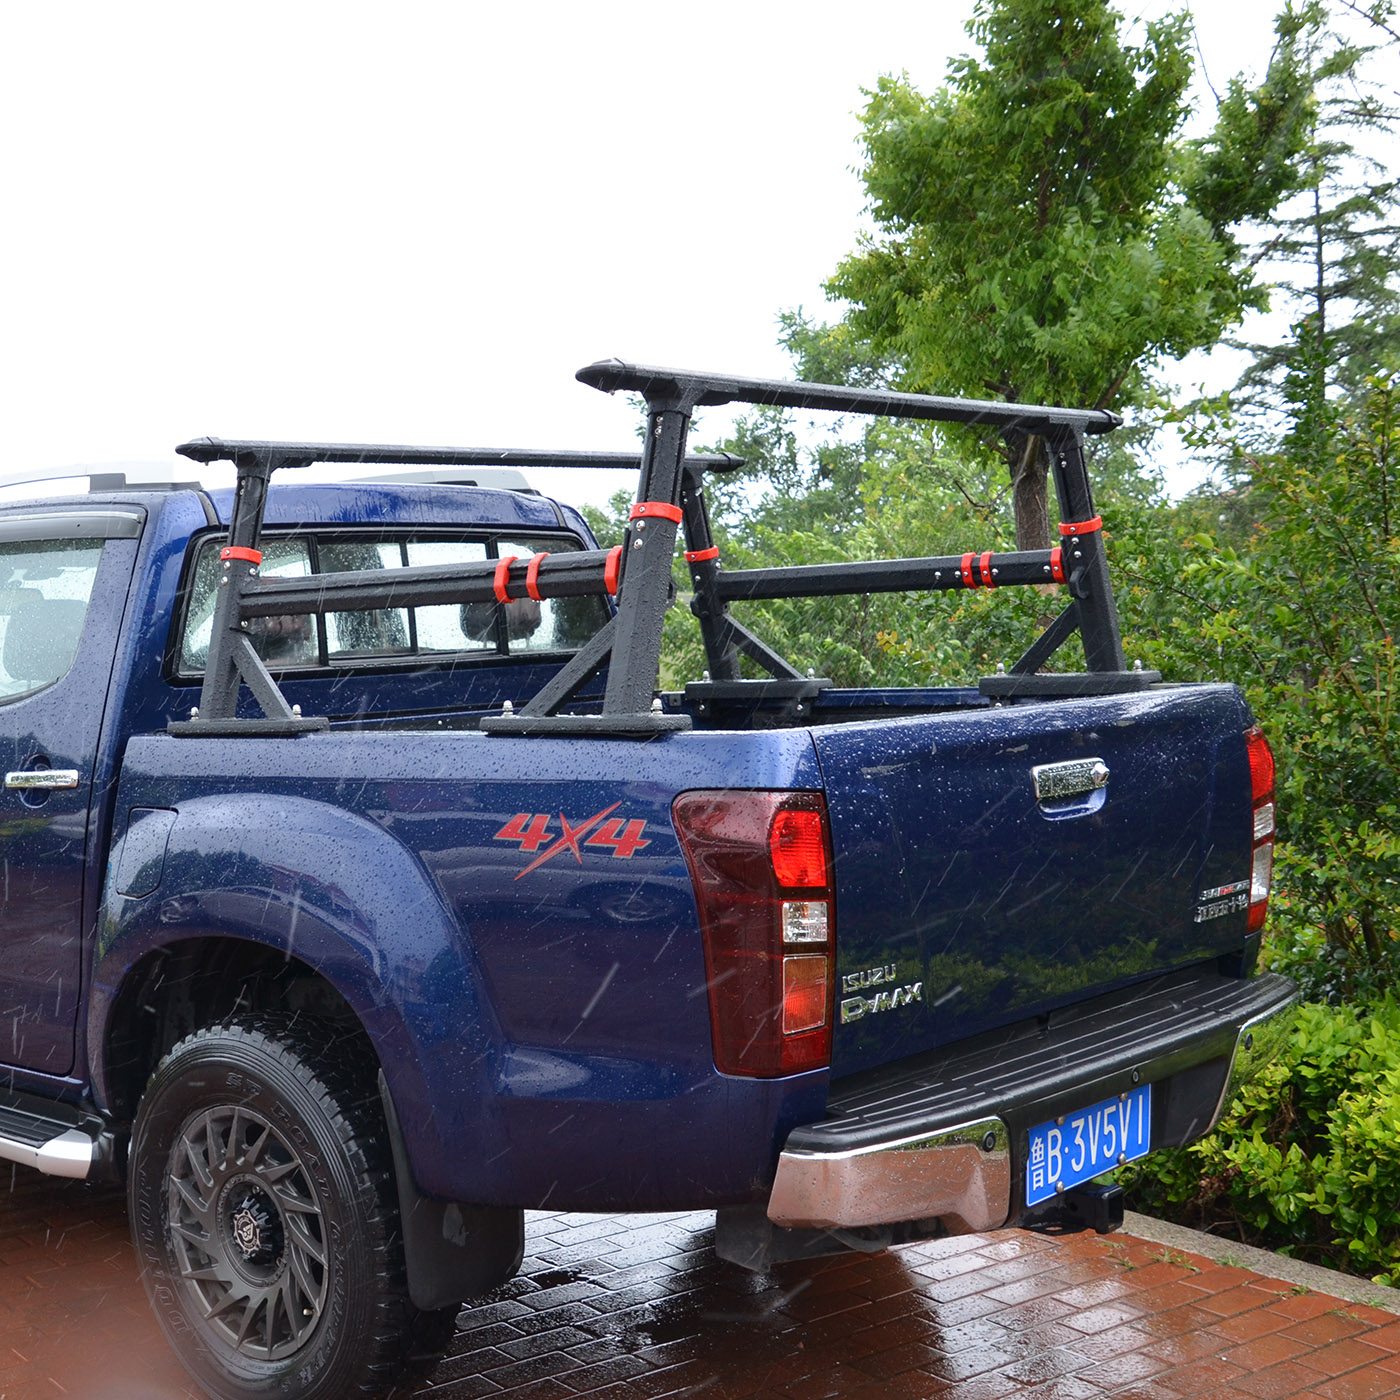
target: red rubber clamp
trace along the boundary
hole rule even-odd
[[[686,551],[684,556],[687,562],[694,563],[709,561],[717,558],[719,554],[719,546],[712,546],[705,549],[690,551]]]
[[[1063,536],[1083,535],[1100,530],[1102,526],[1102,517],[1097,515],[1088,521],[1064,523],[1059,524],[1059,533]]]
[[[1054,580],[1061,583],[1065,581],[1065,575],[1063,565],[1062,550],[1059,546],[1050,550],[1050,563],[1051,573]]]
[[[493,577],[493,590],[498,601],[504,604],[512,601],[508,594],[507,587],[510,566],[516,560],[517,556],[505,556],[499,559]]]
[[[246,561],[254,565],[259,565],[263,559],[263,553],[257,550],[243,547],[226,546],[221,548],[220,555],[221,560],[236,559]]]
[[[634,504],[629,514],[629,520],[634,520],[651,517],[659,517],[678,524],[682,519],[682,511],[680,507],[657,501],[647,501]]]
[[[618,589],[620,569],[623,550],[620,545],[608,551],[604,573],[605,588],[609,594],[616,595]]]
[[[528,562],[526,574],[526,587],[528,596],[535,601],[542,601],[543,597],[538,589],[538,575],[541,562],[548,557],[549,551],[535,553]]]
[[[974,588],[978,587],[978,582],[973,572],[972,563],[976,556],[972,553],[967,553],[962,556],[960,570],[962,581],[965,587]]]
[[[997,586],[992,575],[991,565],[992,551],[986,551],[979,558],[979,569],[983,586],[990,588]]]

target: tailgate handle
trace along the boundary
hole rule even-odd
[[[1093,757],[1074,761],[1032,766],[1031,773],[1036,797],[1039,802],[1064,800],[1103,788],[1109,780],[1110,770],[1101,758]]]

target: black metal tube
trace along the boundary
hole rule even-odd
[[[685,401],[660,403],[649,398],[648,430],[635,510],[658,505],[663,512],[632,519],[624,536],[618,612],[603,708],[604,715],[633,715],[649,713],[657,682],[663,625],[672,592],[671,573],[678,523],[669,512],[677,513],[691,408]]]
[[[1092,434],[1109,432],[1121,425],[1121,417],[1109,411],[951,398],[929,395],[858,389],[810,382],[771,380],[628,364],[617,360],[606,360],[582,368],[575,375],[582,382],[609,393],[624,390],[643,394],[651,401],[664,398],[686,400],[694,407],[740,402],[805,409],[818,409],[1014,429],[1045,434],[1064,428]]]
[[[1052,468],[1062,517],[1063,563],[1073,596],[1079,601],[1078,618],[1087,669],[1091,672],[1117,672],[1126,669],[1120,630],[1101,528],[1095,526],[1082,533],[1065,534],[1068,525],[1093,521],[1095,510],[1081,437],[1073,433],[1061,433],[1051,441]]]
[[[308,577],[261,579],[246,586],[242,605],[244,618],[311,613],[495,601],[495,580],[500,561],[488,560],[456,565],[437,565],[321,574]],[[575,551],[548,555],[541,562],[537,575],[537,589],[542,597],[559,598],[605,594],[606,551]],[[526,576],[530,558],[522,556],[507,567],[505,592],[511,600],[528,596]]]
[[[227,440],[207,436],[176,447],[176,452],[198,462],[235,461],[241,456],[252,455],[278,458],[277,466],[304,466],[313,463],[422,466],[469,466],[639,469],[641,457],[638,453],[574,450],[426,447],[367,444],[279,442],[254,440]],[[744,459],[728,453],[690,454],[686,461],[704,470],[728,471],[743,465]]]
[[[984,582],[983,553],[971,555],[971,582],[964,581],[963,556],[954,556],[797,566],[770,569],[719,571],[714,588],[720,598],[726,601],[971,588],[1052,583],[1051,550],[991,553],[985,564],[991,583]]]

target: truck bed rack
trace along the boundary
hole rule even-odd
[[[682,529],[711,681],[726,688],[792,683],[806,697],[831,682],[806,677],[730,614],[731,601],[914,590],[940,591],[1063,582],[1071,602],[1003,676],[983,678],[982,693],[995,699],[1037,694],[1094,694],[1141,689],[1160,679],[1157,673],[1126,669],[1103,543],[1085,465],[1084,437],[1113,431],[1122,421],[1111,412],[992,402],[665,369],[607,360],[580,369],[576,378],[604,392],[633,391],[646,399],[647,429],[643,454],[198,439],[176,449],[193,461],[233,461],[237,483],[203,687],[196,717],[169,725],[171,733],[289,736],[327,728],[326,718],[301,715],[289,706],[246,634],[249,619],[275,615],[402,606],[613,594],[616,613],[538,693],[516,711],[483,717],[479,728],[491,734],[573,734],[643,738],[691,726],[689,714],[666,712],[656,693],[664,615],[672,600],[671,572],[678,531]],[[730,454],[688,454],[685,443],[694,409],[734,402],[926,420],[1037,434],[1048,441],[1061,517],[1062,546],[1047,551],[971,551],[957,556],[723,571],[705,504],[704,476],[743,465]],[[517,561],[351,572],[286,580],[261,578],[259,542],[269,480],[274,471],[315,463],[445,467],[627,467],[639,470],[637,493],[622,546]],[[1082,674],[1037,675],[1050,656],[1077,631],[1088,667]],[[573,714],[562,709],[606,667],[607,675],[601,714]],[[263,712],[262,718],[239,718],[236,707],[244,684]],[[740,674],[743,656],[768,673],[772,681],[745,681]]]

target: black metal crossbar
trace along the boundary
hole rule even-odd
[[[512,601],[530,596],[526,573],[531,560],[524,557],[503,566],[496,560],[459,564],[341,572],[303,577],[266,579],[245,595],[240,609],[244,618],[462,603],[487,603],[504,596]],[[580,551],[545,555],[536,569],[535,590],[540,598],[567,598],[607,593],[608,551]]]
[[[1046,435],[1067,431],[1101,435],[1122,426],[1121,416],[1111,412],[852,388],[811,382],[760,379],[628,364],[617,360],[598,361],[578,371],[578,380],[608,393],[624,390],[642,394],[649,402],[688,402],[692,408],[740,402],[761,405],[986,426]]]
[[[730,601],[895,591],[961,589],[1065,582],[1072,601],[1007,674],[982,681],[984,692],[1001,695],[1064,693],[1064,679],[1034,674],[1076,630],[1083,642],[1088,672],[1075,679],[1073,693],[1135,688],[1156,677],[1125,671],[1116,611],[1084,460],[1083,438],[1119,427],[1118,415],[1102,411],[977,401],[683,371],[605,361],[580,369],[578,379],[607,392],[636,391],[647,400],[647,431],[642,454],[198,439],[176,449],[197,462],[232,461],[239,472],[197,719],[169,726],[174,733],[296,734],[327,726],[325,720],[292,711],[246,635],[249,619],[285,614],[616,593],[616,614],[520,711],[483,718],[485,732],[519,734],[568,733],[644,737],[690,725],[688,716],[662,713],[656,694],[663,620],[672,599],[671,567],[681,528],[711,677],[718,684],[740,683],[741,655],[784,682],[800,679],[795,668],[729,614]],[[685,444],[695,408],[732,402],[900,417],[1035,433],[1048,442],[1065,537],[1059,549],[730,571],[720,568],[702,486],[706,472],[732,470],[744,463],[730,454],[689,454]],[[258,546],[270,474],[315,463],[417,466],[630,467],[640,472],[623,546],[523,560],[338,573],[297,579],[262,579]],[[602,714],[563,713],[583,685],[607,669]],[[239,720],[235,708],[245,683],[263,711],[263,719]]]
[[[315,464],[351,464],[421,466],[477,466],[531,468],[619,468],[637,471],[641,460],[639,453],[505,448],[466,448],[233,440],[206,437],[183,443],[175,449],[180,455],[206,464],[218,461],[238,462],[247,458],[273,458],[278,467],[303,467]],[[728,471],[744,465],[744,459],[728,453],[692,454],[691,461],[707,470]]]

